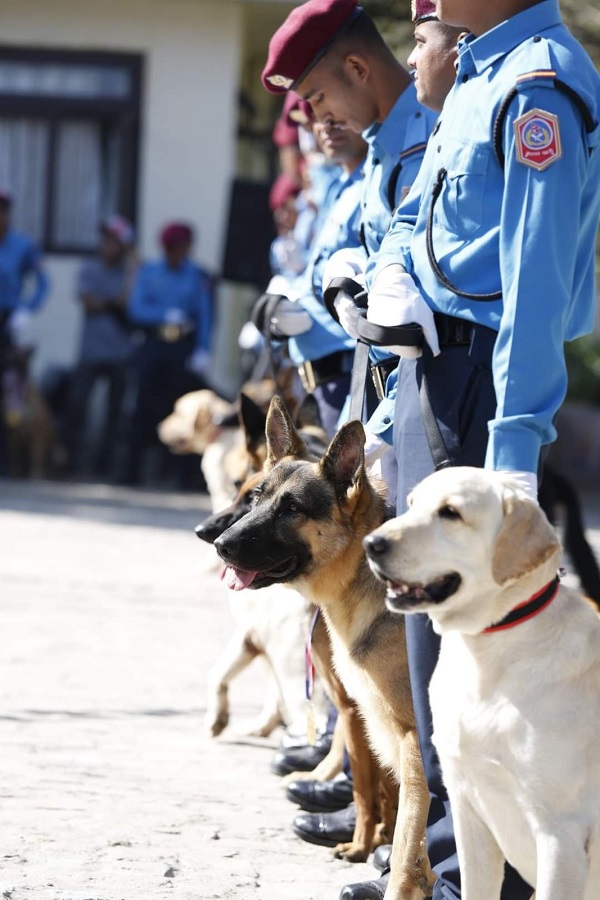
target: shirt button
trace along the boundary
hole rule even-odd
[[[438,153],[440,153],[442,149],[442,146],[440,145],[438,145],[437,150]]]
[[[541,41],[541,37],[538,35],[536,35],[533,39],[534,43],[535,41],[536,43]]]
[[[391,419],[389,416],[385,416],[382,420],[383,424],[387,425],[391,424]]]

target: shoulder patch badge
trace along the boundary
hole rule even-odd
[[[550,113],[536,108],[532,110],[515,120],[514,125],[517,157],[518,161],[541,172],[562,156],[558,117]]]

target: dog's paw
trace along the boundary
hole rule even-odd
[[[355,842],[348,843],[340,843],[332,851],[335,858],[345,860],[349,862],[365,862],[369,855],[371,849]]]
[[[228,712],[221,711],[215,716],[210,715],[206,717],[205,724],[206,731],[212,738],[219,736],[227,726],[229,722],[229,716]]]

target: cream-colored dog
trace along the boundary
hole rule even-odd
[[[434,737],[453,811],[464,900],[499,900],[505,858],[536,891],[536,900],[596,900],[600,895],[600,620],[591,604],[556,581],[561,546],[543,513],[507,476],[478,469],[456,468],[441,471],[423,480],[410,495],[408,512],[377,529],[364,542],[373,571],[388,584],[387,607],[407,613],[426,612],[442,637],[440,657],[430,687]]]

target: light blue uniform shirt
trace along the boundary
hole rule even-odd
[[[417,102],[415,85],[411,83],[402,93],[382,124],[374,124],[362,134],[369,145],[366,167],[363,199],[361,207],[361,223],[364,246],[369,259],[376,255],[388,230],[394,210],[409,191],[417,175],[426,150],[428,139],[438,116]],[[397,370],[387,378],[384,398],[369,421],[367,426],[370,431],[391,443],[397,380]],[[373,349],[370,356],[375,363],[391,356],[386,351]]]
[[[20,306],[34,311],[41,307],[47,296],[49,288],[49,280],[41,265],[41,252],[35,243],[28,237],[17,232],[9,230],[0,244],[0,310],[7,311],[13,310]],[[33,280],[33,289],[28,296],[24,296],[25,283],[30,275]]]
[[[360,246],[359,230],[361,201],[364,171],[361,164],[349,176],[342,174],[330,187],[319,217],[320,227],[312,249],[311,259],[300,282],[299,302],[312,318],[313,323],[308,332],[288,339],[288,348],[291,359],[297,366],[306,360],[315,360],[339,351],[353,349],[355,343],[332,317],[323,305],[322,283],[324,267],[331,255],[340,249]]]
[[[138,271],[128,309],[128,314],[133,323],[146,326],[158,326],[164,323],[167,310],[180,309],[187,319],[196,326],[196,349],[210,350],[210,346],[212,309],[208,276],[198,265],[187,259],[178,269],[169,268],[164,260],[143,264]]]
[[[489,428],[486,467],[537,472],[540,447],[555,439],[553,419],[565,396],[567,383],[563,343],[592,330],[594,313],[594,247],[600,209],[600,77],[588,57],[562,23],[557,0],[544,0],[476,39],[470,37],[460,46],[457,79],[442,112],[438,129],[430,141],[421,172],[384,241],[370,277],[390,263],[400,263],[411,273],[427,302],[436,310],[499,330],[493,358],[493,372],[498,407]],[[487,302],[461,298],[439,282],[428,259],[426,235],[431,193],[441,167],[448,172],[433,214],[432,236],[435,255],[446,277],[463,291],[476,293],[502,291],[502,300]],[[506,162],[502,168],[494,151],[492,136],[496,116],[504,98],[514,86],[519,89],[508,110],[501,137]],[[578,106],[555,87],[553,74],[582,96],[596,125],[589,134]],[[554,160],[540,170],[519,159],[519,154],[543,164],[544,154]]]

